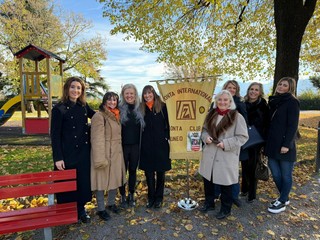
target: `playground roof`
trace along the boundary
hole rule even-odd
[[[31,44],[14,54],[17,58],[21,58],[22,57],[31,60],[36,61],[40,61],[46,58],[55,58],[55,59],[63,62],[64,63],[66,61],[55,54],[42,48],[38,47],[34,45]]]

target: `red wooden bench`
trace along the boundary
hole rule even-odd
[[[76,170],[65,170],[63,171],[53,171],[34,173],[0,176],[0,198],[3,199],[30,196],[35,196],[44,194],[48,194],[48,206],[44,206],[4,212],[0,212],[0,234],[4,234],[36,229],[44,228],[44,233],[45,239],[52,239],[52,234],[51,227],[66,224],[74,223],[78,221],[77,210],[77,206],[76,202],[61,204],[56,204],[54,200],[54,194],[56,193],[72,191],[76,190]]]

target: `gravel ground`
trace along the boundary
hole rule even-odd
[[[274,191],[275,187],[271,179],[267,182],[259,182],[257,200],[250,204],[243,199],[241,208],[233,207],[231,216],[223,220],[216,220],[214,216],[219,209],[221,203],[217,202],[215,211],[204,214],[196,210],[188,211],[180,209],[176,204],[181,198],[176,196],[185,197],[185,191],[180,194],[176,194],[182,190],[172,185],[168,186],[168,193],[165,198],[163,207],[158,210],[145,208],[146,200],[145,192],[137,197],[137,207],[123,210],[120,214],[111,214],[112,218],[106,222],[101,221],[95,214],[94,208],[90,213],[92,220],[91,224],[76,224],[54,227],[52,232],[55,240],[95,240],[118,239],[143,239],[147,240],[176,239],[217,239],[221,240],[234,239],[312,239],[320,239],[320,175],[314,175],[303,184],[294,183],[290,199],[290,203],[285,212],[278,214],[272,214],[267,212],[268,203],[276,197]],[[20,240],[24,239],[39,240],[44,239],[42,229],[18,234],[0,236],[0,240]],[[13,131],[19,131],[19,122],[14,126],[0,126],[0,140],[11,135]],[[203,189],[191,188],[190,193],[192,198],[201,204],[203,197]],[[41,136],[41,142],[48,136]]]
[[[90,213],[92,220],[91,224],[76,224],[57,227],[53,228],[54,239],[79,240],[134,239],[150,239],[154,240],[167,239],[280,239],[320,239],[320,185],[318,176],[314,176],[303,186],[294,186],[290,201],[291,201],[285,212],[278,214],[272,214],[267,212],[268,202],[272,200],[269,192],[262,193],[261,190],[266,183],[260,183],[261,187],[258,193],[258,199],[254,202],[250,204],[242,199],[243,204],[241,208],[233,207],[231,216],[223,220],[216,220],[214,216],[221,205],[217,202],[215,211],[204,214],[196,210],[188,211],[181,209],[177,206],[178,199],[173,198],[173,192],[170,192],[165,198],[164,206],[158,210],[145,208],[145,196],[138,197],[136,207],[124,210],[119,214],[111,213],[112,219],[106,222],[101,221],[94,213],[94,208]],[[0,239],[26,239],[43,240],[43,234],[41,230],[36,230],[19,236],[16,234],[9,236],[4,236]],[[199,193],[200,198],[194,198],[201,203],[203,195],[202,190]]]

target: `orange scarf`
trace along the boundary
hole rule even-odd
[[[119,121],[120,117],[120,113],[119,109],[116,108],[112,109],[108,107],[107,108],[108,110],[113,113],[118,121]]]
[[[151,111],[154,104],[154,100],[153,100],[149,102],[146,102],[146,104],[150,110]]]

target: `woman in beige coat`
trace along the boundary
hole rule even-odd
[[[221,185],[221,207],[219,213],[215,216],[219,219],[222,219],[230,215],[232,203],[232,184],[238,183],[239,171],[239,160],[240,148],[248,139],[247,126],[243,117],[238,113],[232,96],[229,91],[223,90],[215,96],[215,102],[213,108],[206,117],[201,136],[204,145],[202,158],[200,164],[199,173],[203,176],[205,195],[205,202],[202,208],[206,208],[207,211],[214,208],[214,184]]]
[[[115,198],[119,187],[124,185],[126,181],[125,172],[125,167],[123,157],[121,137],[121,128],[120,117],[118,108],[118,100],[119,98],[117,94],[113,92],[107,92],[103,98],[103,102],[99,107],[99,111],[94,116],[91,121],[91,143],[92,147],[91,154],[91,187],[92,191],[96,191],[97,205],[98,205],[97,214],[103,220],[107,221],[110,217],[105,209],[104,198],[104,191],[108,190],[107,207],[116,214],[119,210],[115,203]]]

